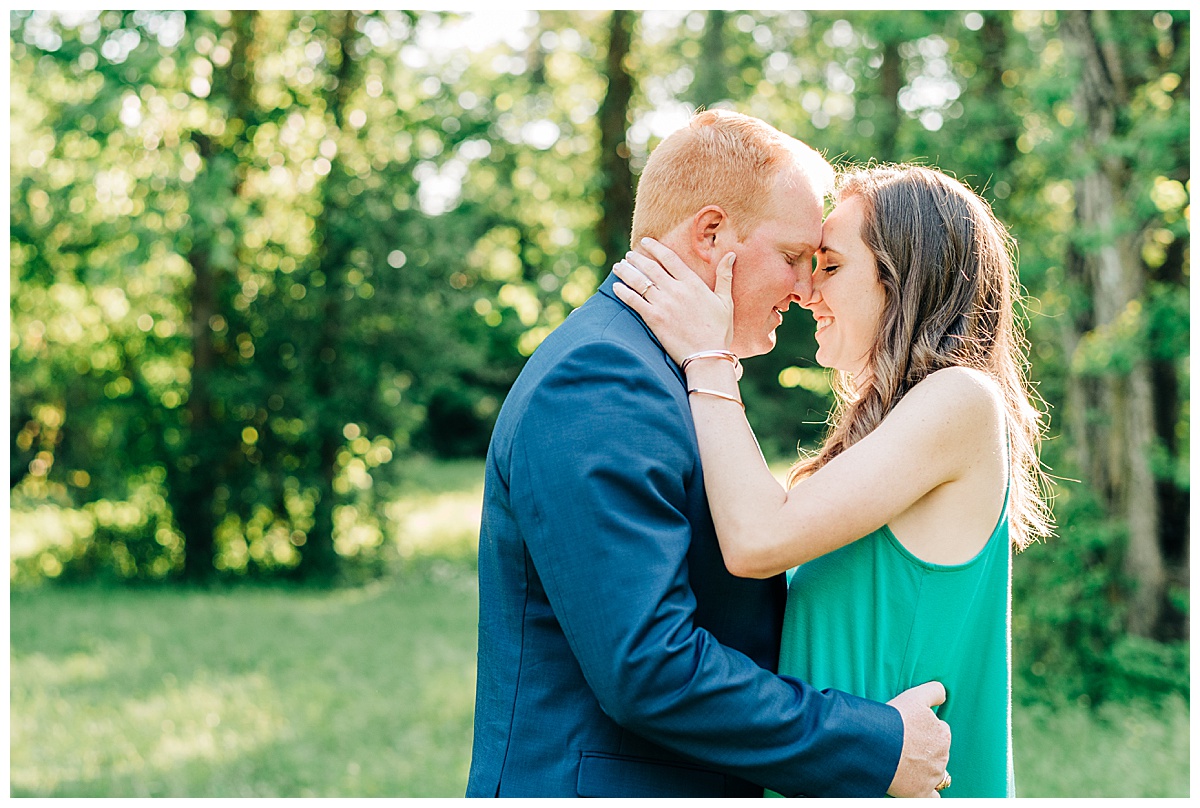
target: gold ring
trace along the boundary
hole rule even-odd
[[[944,777],[942,781],[935,787],[935,791],[939,792],[947,788],[951,785],[952,780],[951,775],[947,772]]]
[[[639,294],[645,299],[646,294],[650,291],[651,288],[657,288],[657,284],[652,281],[650,281],[647,285]]]

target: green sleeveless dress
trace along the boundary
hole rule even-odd
[[[1011,560],[1007,493],[1004,508],[992,535],[977,556],[964,564],[947,566],[922,561],[906,550],[887,526],[796,569],[790,579],[778,672],[807,681],[819,689],[832,688],[884,702],[907,689],[933,679],[942,682],[948,694],[945,703],[934,710],[951,726],[952,738],[949,765],[953,785],[941,792],[943,797],[1015,797],[1011,744]]]

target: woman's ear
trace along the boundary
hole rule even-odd
[[[711,265],[716,263],[723,255],[717,255],[717,234],[723,228],[728,227],[728,218],[722,207],[710,205],[703,208],[694,215],[690,240],[692,249],[705,261]]]

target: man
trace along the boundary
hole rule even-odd
[[[611,275],[596,295],[571,315],[533,355],[505,401],[489,448],[480,543],[480,626],[474,750],[467,796],[760,796],[764,786],[785,795],[835,796],[932,795],[947,765],[949,731],[929,710],[945,696],[938,684],[921,686],[884,705],[775,675],[786,590],[782,576],[764,581],[734,578],[725,568],[711,522],[683,376],[637,316],[613,296]],[[634,214],[633,241],[651,235],[673,249],[711,286],[721,256],[736,251],[734,352],[743,357],[769,352],[784,310],[808,295],[812,255],[821,241],[822,195],[832,181],[832,169],[814,151],[753,117],[707,110],[656,148],[642,175]]]

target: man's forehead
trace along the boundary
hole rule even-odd
[[[803,215],[800,211],[793,211],[787,218],[785,227],[779,231],[780,248],[786,251],[797,253],[811,253],[816,251],[822,242],[822,224],[819,217]]]
[[[814,243],[802,238],[791,238],[782,240],[780,247],[783,251],[800,254],[813,253],[820,247],[820,241],[819,237]]]

